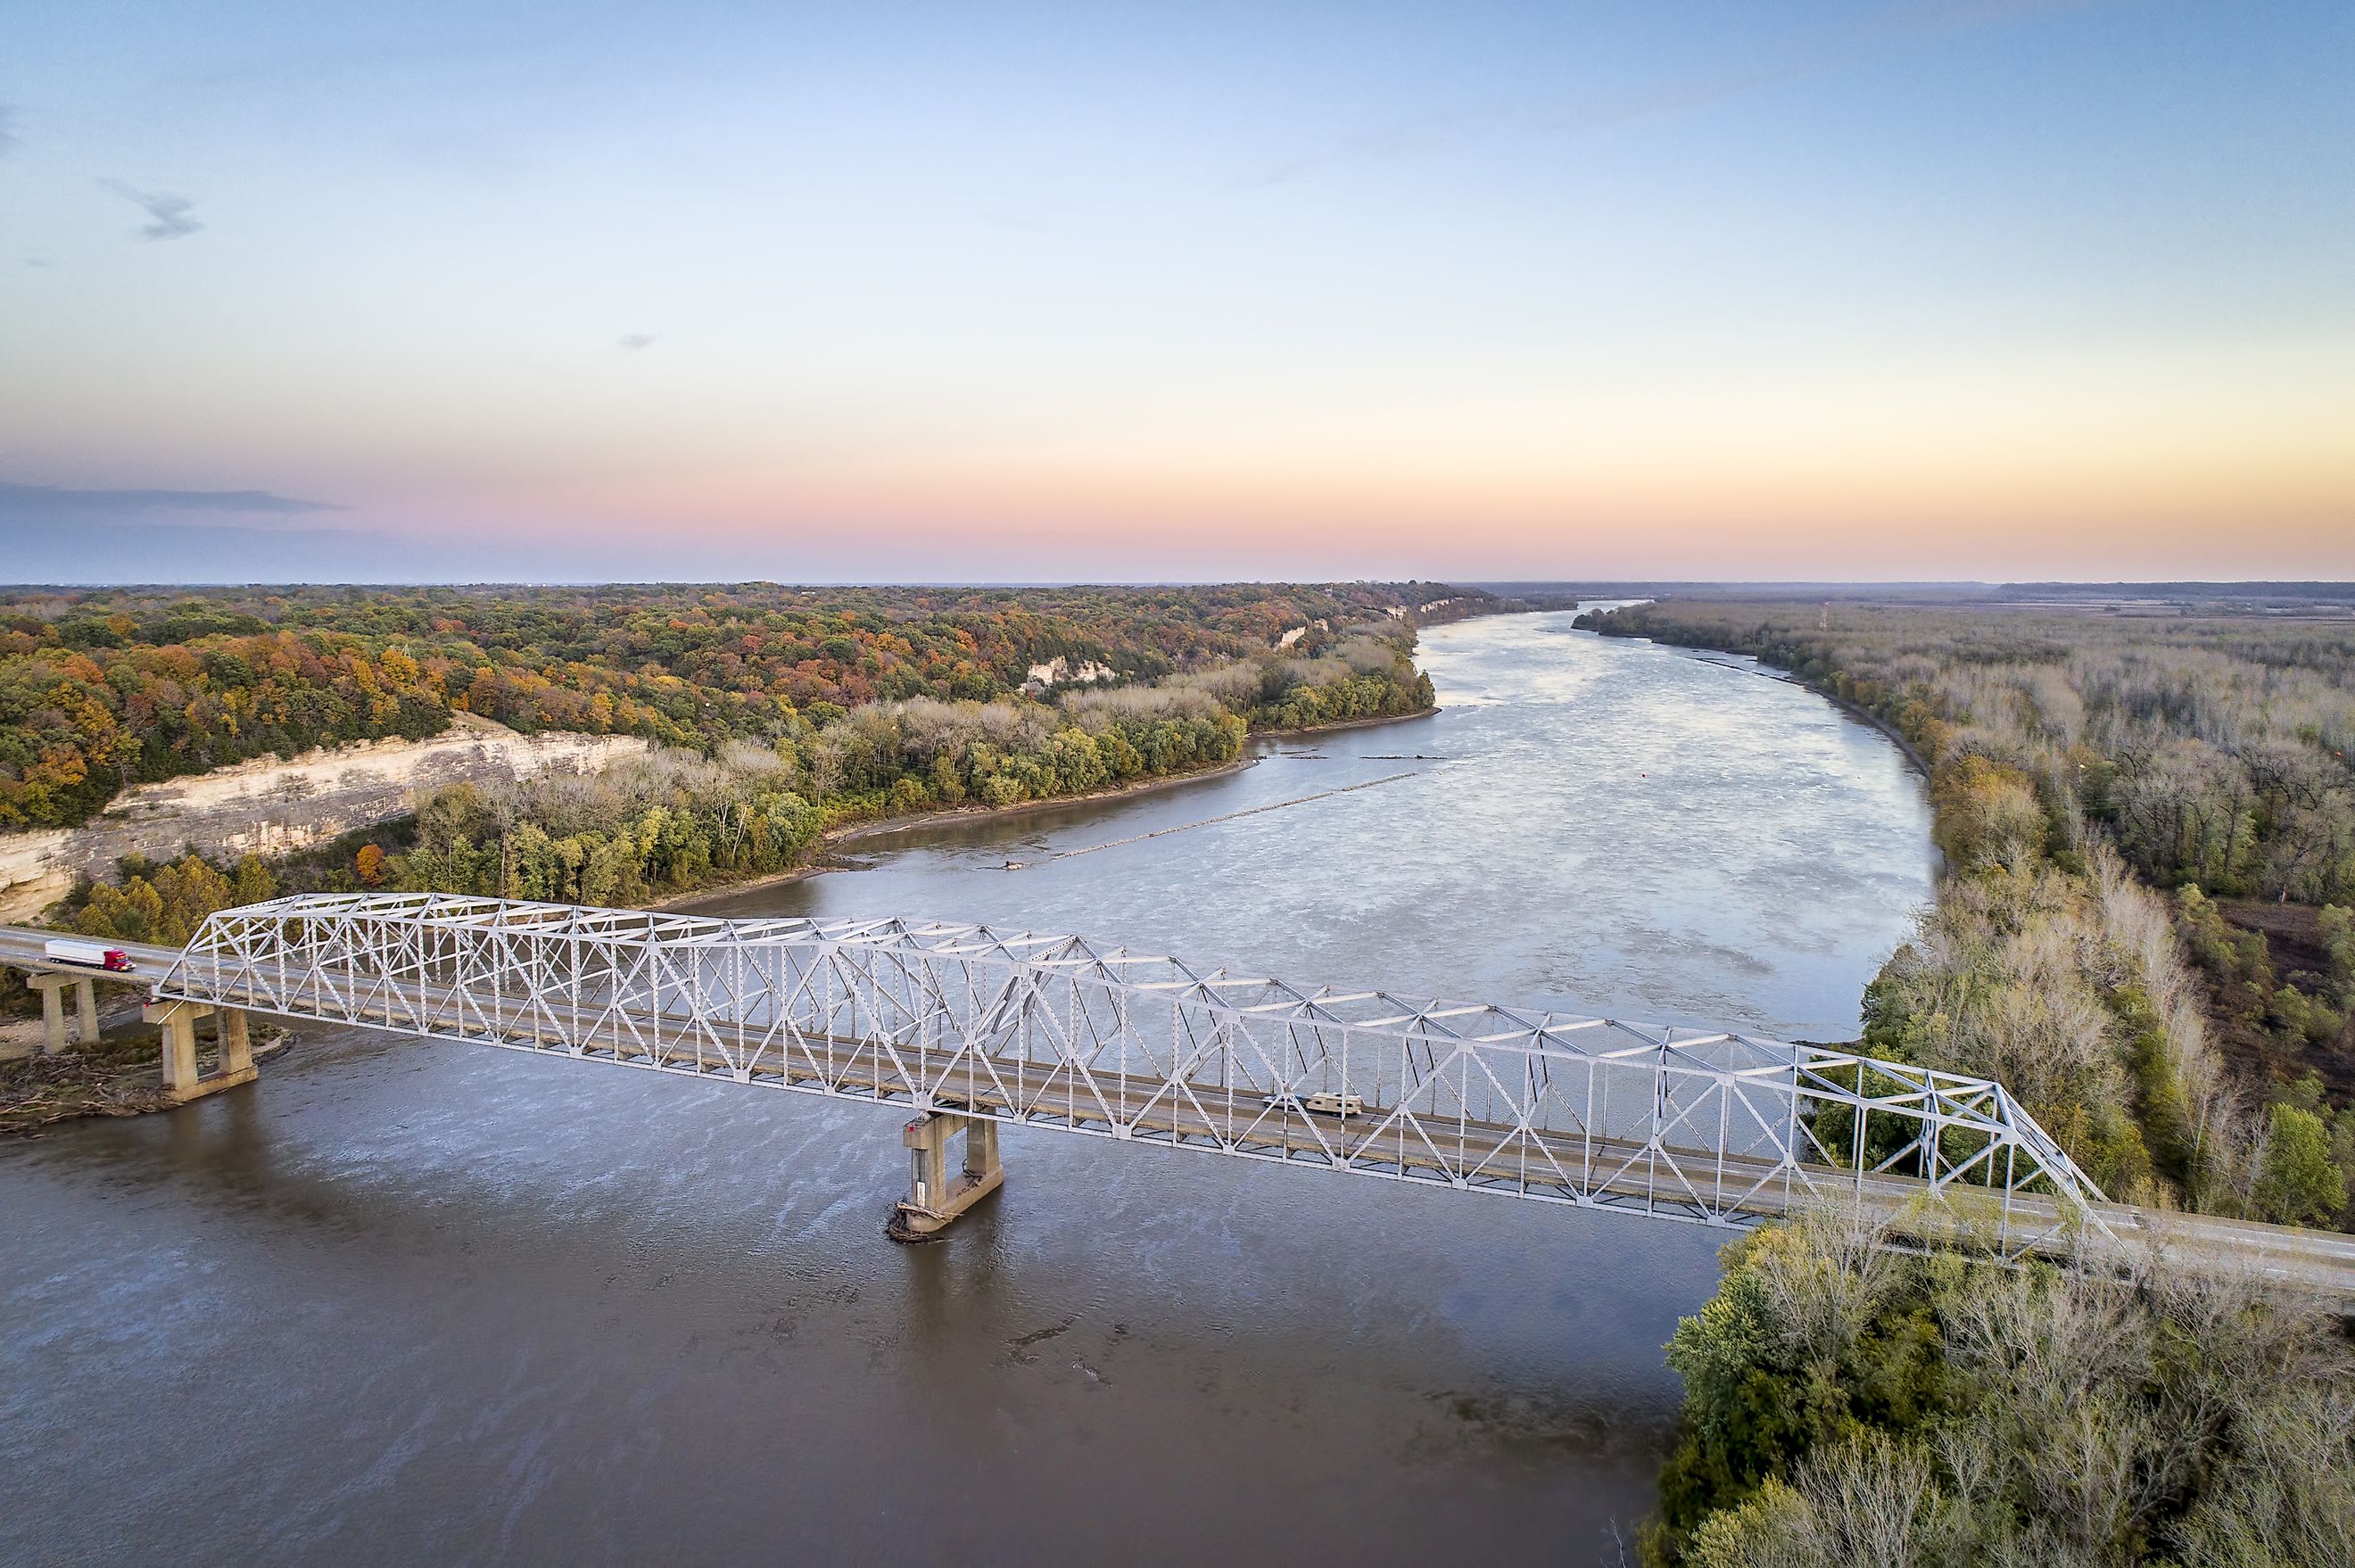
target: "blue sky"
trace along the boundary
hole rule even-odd
[[[1802,577],[2348,576],[2355,566],[2355,16],[2346,5],[2029,4],[1276,6],[167,5],[96,2],[14,19],[0,77],[0,542],[49,575],[197,571],[422,576],[1155,577],[1307,575]],[[238,511],[219,492],[313,504]]]

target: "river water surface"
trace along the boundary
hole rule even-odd
[[[73,1125],[0,1149],[0,1561],[361,1562],[1180,1562],[1218,1554],[1357,1561],[1611,1561],[1647,1509],[1678,1395],[1659,1347],[1713,1287],[1719,1232],[1030,1131],[1006,1133],[1007,1187],[934,1247],[893,1247],[879,1229],[906,1177],[893,1111],[390,1037],[312,1031],[256,1084],[166,1115]],[[1285,978],[1835,1040],[1854,1036],[1859,989],[1930,891],[1926,807],[1893,747],[1808,693],[1736,665],[1571,631],[1567,614],[1475,620],[1427,632],[1422,655],[1444,707],[1435,717],[1273,744],[1253,768],[1136,797],[908,830],[857,847],[868,867],[709,900],[711,913],[914,914],[1069,932]]]

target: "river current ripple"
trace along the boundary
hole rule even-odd
[[[162,1116],[77,1125],[0,1149],[1,1561],[384,1562],[970,1561],[1609,1560],[1647,1509],[1678,1395],[1659,1346],[1713,1288],[1719,1232],[1025,1131],[1007,1134],[1007,1186],[937,1247],[896,1248],[879,1233],[905,1168],[891,1112],[442,1044],[329,1032],[266,1067],[261,1083]],[[1930,891],[1926,807],[1893,747],[1805,691],[1735,666],[1579,633],[1552,614],[1480,619],[1428,632],[1422,653],[1444,707],[1435,717],[1274,744],[1250,770],[1135,798],[912,830],[858,846],[868,868],[708,901],[711,912],[922,915],[1068,932],[1291,979],[1837,1040],[1855,1034],[1859,990]]]

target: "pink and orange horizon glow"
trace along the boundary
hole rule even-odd
[[[720,6],[304,8],[95,1],[33,20],[0,67],[0,538],[26,580],[520,577],[928,581],[1300,577],[2094,580],[2355,577],[2355,98],[2344,91],[2355,16],[2342,6],[1955,0],[1911,4],[1199,8],[1150,21],[991,5],[751,16]]]

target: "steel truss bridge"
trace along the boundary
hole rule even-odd
[[[2106,1206],[2094,1185],[1997,1083],[1761,1037],[1293,985],[1056,935],[899,920],[719,919],[434,894],[296,896],[214,914],[155,986],[156,999],[250,1010],[893,1105],[917,1113],[1030,1126],[1545,1202],[1742,1228],[1830,1199],[1959,1221],[2007,1255],[2075,1247]]]

